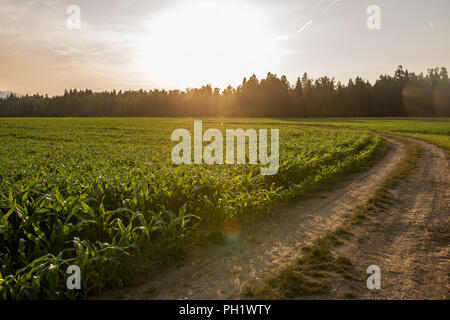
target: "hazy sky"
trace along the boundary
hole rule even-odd
[[[327,75],[343,82],[358,75],[373,82],[382,73],[392,74],[397,65],[401,64],[415,72],[426,71],[427,67],[441,66],[450,67],[450,0],[235,0],[123,0],[0,0],[0,90],[9,90],[24,94],[40,93],[61,94],[65,88],[89,88],[94,90],[172,88],[197,87],[207,83],[223,88],[230,84],[234,86],[253,73],[262,78],[268,72],[284,75],[293,83],[297,76],[307,72],[312,78]],[[367,25],[368,16],[367,9],[371,4],[380,7],[380,30],[370,30]],[[73,15],[66,11],[71,4],[80,7],[80,29],[70,29],[66,21]]]

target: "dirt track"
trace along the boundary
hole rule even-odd
[[[317,236],[342,222],[348,214],[351,214],[356,206],[364,203],[404,155],[403,147],[395,141],[391,141],[392,147],[387,156],[367,172],[354,175],[351,180],[343,183],[332,191],[319,193],[315,198],[299,202],[294,205],[279,206],[271,216],[260,221],[255,226],[243,228],[238,244],[239,250],[234,250],[226,246],[211,245],[206,248],[195,248],[186,262],[180,267],[172,267],[143,280],[145,284],[117,292],[113,294],[107,293],[101,297],[131,299],[240,299],[241,290],[246,283],[260,279],[269,274],[298,255],[300,247]]]
[[[341,299],[343,291],[351,291],[360,299],[450,299],[450,285],[449,279],[450,265],[450,230],[449,226],[450,204],[450,178],[447,153],[441,149],[421,141],[424,150],[419,169],[406,181],[402,181],[391,191],[394,201],[387,211],[371,217],[354,230],[355,238],[366,239],[360,244],[356,241],[348,242],[336,250],[338,254],[349,256],[354,266],[353,271],[355,277],[361,279],[367,279],[366,268],[370,265],[378,265],[381,270],[381,290],[368,290],[365,282],[352,281],[337,279],[334,284],[334,289],[331,294],[319,298],[334,298]]]
[[[239,299],[245,284],[260,280],[299,255],[299,248],[321,234],[340,225],[357,207],[366,201],[405,155],[404,146],[394,140],[390,140],[392,147],[387,156],[367,172],[353,175],[351,179],[330,191],[319,193],[315,198],[288,205],[278,207],[273,214],[251,227],[243,228],[238,244],[239,249],[233,251],[231,247],[210,245],[206,248],[195,248],[186,262],[179,266],[161,270],[143,280],[144,284],[112,293],[105,293],[99,298],[140,299]],[[353,273],[360,281],[340,279],[334,279],[332,293],[316,298],[328,299],[343,298],[342,292],[351,290],[359,298],[397,298],[401,299],[448,298],[449,286],[448,280],[449,266],[449,175],[447,154],[443,150],[422,141],[424,151],[419,170],[408,181],[400,182],[393,192],[394,198],[399,200],[387,212],[371,218],[354,230],[355,237],[337,249],[338,253],[349,256],[353,264]],[[366,268],[373,263],[379,265],[382,273],[382,289],[369,291],[364,281]],[[368,239],[359,245],[355,240],[358,235]]]

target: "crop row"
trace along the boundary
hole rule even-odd
[[[4,299],[69,298],[83,297],[110,288],[129,284],[156,262],[166,262],[180,257],[195,242],[218,233],[219,228],[231,220],[248,223],[269,212],[277,202],[298,198],[328,185],[344,174],[363,168],[373,157],[381,138],[365,132],[340,131],[280,127],[280,170],[275,176],[261,176],[258,165],[172,165],[170,158],[170,129],[181,124],[174,123],[168,126],[154,123],[155,127],[149,131],[140,123],[127,122],[116,130],[108,120],[100,122],[105,131],[96,131],[98,124],[83,130],[81,120],[70,127],[52,124],[56,129],[52,130],[28,120],[12,121],[0,129],[4,142],[0,149],[0,297]],[[66,286],[68,265],[78,265],[82,272],[82,290],[68,290]]]

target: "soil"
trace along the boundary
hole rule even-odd
[[[449,219],[450,196],[448,152],[426,142],[418,141],[424,149],[418,168],[407,180],[403,180],[389,190],[394,200],[385,212],[371,216],[352,230],[353,236],[333,250],[335,254],[349,257],[353,266],[346,275],[338,274],[332,280],[332,288],[327,294],[307,299],[342,299],[352,297],[360,299],[449,299],[450,285],[449,281],[450,263],[449,247],[450,241]],[[318,193],[314,198],[277,206],[271,215],[250,226],[234,226],[233,230],[238,230],[226,245],[211,245],[194,248],[187,259],[179,266],[171,266],[154,272],[142,279],[141,285],[116,291],[105,292],[97,299],[244,299],[243,290],[246,284],[257,283],[301,255],[300,248],[322,234],[339,226],[361,205],[366,202],[405,156],[405,147],[394,139],[388,139],[392,147],[387,155],[368,171],[353,175],[332,190]],[[378,265],[381,271],[381,289],[369,290],[366,285],[366,270],[369,265]]]
[[[450,178],[447,152],[433,145],[420,141],[424,151],[417,171],[405,181],[401,181],[390,191],[394,201],[385,212],[378,214],[367,219],[353,231],[355,241],[349,241],[335,250],[336,254],[350,257],[353,265],[352,276],[361,281],[354,281],[337,277],[334,282],[332,292],[325,296],[316,297],[322,299],[342,299],[345,291],[354,293],[358,299],[450,299],[450,283],[449,279],[450,267]],[[368,290],[366,280],[371,274],[365,274],[369,265],[379,265],[381,276],[381,289]]]

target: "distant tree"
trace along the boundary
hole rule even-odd
[[[259,80],[254,73],[249,79],[245,78],[237,88],[229,86],[221,92],[209,84],[205,85],[200,88],[188,88],[184,90],[160,90],[114,91],[94,92],[89,89],[82,90],[76,89],[64,90],[63,95],[51,97],[39,94],[19,96],[12,94],[0,100],[0,116],[6,117],[15,116],[57,117],[80,116],[97,116],[210,117],[218,116],[237,117],[354,117],[375,116],[379,117],[396,116],[450,116],[450,83],[448,71],[445,67],[428,69],[426,74],[410,72],[401,65],[394,71],[394,75],[380,75],[373,85],[360,77],[350,79],[346,85],[324,76],[314,80],[309,78],[307,72],[291,86],[286,77],[270,73],[263,79]]]

